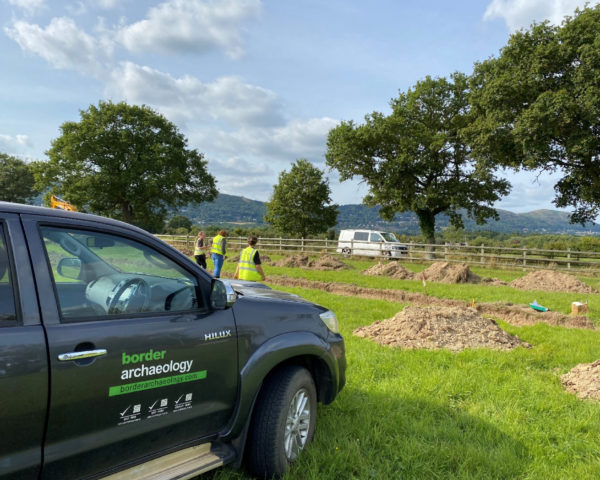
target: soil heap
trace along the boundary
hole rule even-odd
[[[386,276],[397,279],[407,279],[411,280],[415,278],[415,274],[396,262],[392,262],[388,263],[379,263],[371,267],[362,273],[366,275],[381,276]]]
[[[457,307],[466,307],[464,301],[432,297],[421,293],[390,289],[379,289],[357,286],[352,284],[314,281],[301,278],[292,278],[284,276],[270,275],[269,282],[275,285],[316,289],[335,294],[362,298],[384,300],[391,302],[408,303],[424,306]],[[507,302],[475,303],[475,309],[484,315],[500,319],[514,325],[533,325],[539,323],[562,326],[569,328],[575,328],[596,329],[594,323],[585,316],[577,316],[564,314],[557,312],[537,312],[525,304],[517,305]]]
[[[290,267],[295,268],[304,267],[308,265],[309,259],[308,255],[297,254],[292,256],[284,258],[275,263],[275,266],[282,267]]]
[[[511,287],[524,290],[538,290],[564,292],[583,293],[599,293],[595,289],[580,281],[575,277],[571,275],[548,270],[538,270],[530,273],[518,279],[513,280],[510,284]]]
[[[464,263],[454,264],[447,262],[435,262],[422,272],[426,280],[435,282],[446,283],[481,283],[481,277],[471,272],[468,266]]]
[[[566,390],[575,394],[579,398],[590,398],[600,401],[600,359],[590,364],[582,364],[575,366],[572,370],[561,377],[561,381]]]
[[[345,263],[330,255],[322,255],[319,259],[309,262],[307,266],[312,269],[319,270],[336,270],[349,269],[350,267]]]
[[[459,351],[469,348],[487,348],[501,350],[508,350],[519,346],[530,347],[530,345],[500,329],[494,321],[482,317],[475,309],[462,307],[427,307],[423,308],[408,306],[392,318],[356,329],[353,333],[359,337],[370,338],[382,345],[410,349],[448,349],[452,351]]]

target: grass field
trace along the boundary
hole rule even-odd
[[[600,331],[568,329],[541,324],[525,327],[515,327],[499,321],[501,327],[533,345],[531,349],[518,348],[509,352],[480,349],[460,352],[392,349],[352,335],[353,329],[392,316],[403,308],[403,304],[333,295],[315,290],[284,288],[332,309],[337,313],[346,342],[348,365],[347,385],[333,404],[319,407],[315,440],[287,475],[285,479],[545,479],[600,479],[600,403],[581,400],[563,390],[559,376],[580,363],[590,363],[600,358]],[[445,285],[432,283],[427,286],[429,295],[482,302],[501,300],[524,304],[534,298],[553,309],[567,313],[575,295],[544,292],[523,292],[511,288],[470,285]],[[376,288],[395,288],[423,292],[422,282],[395,280],[359,275],[373,262],[350,262],[355,269],[341,272],[326,272],[265,266],[267,275],[301,276],[313,280],[341,282]],[[518,271],[484,271],[473,269],[475,273],[509,281],[525,274]],[[226,469],[207,475],[214,480],[247,479],[245,473]],[[600,295],[588,295],[592,318],[600,321]],[[599,279],[580,278],[596,288]],[[416,272],[423,268],[417,265],[404,265]],[[225,271],[232,271],[235,266],[226,264]]]

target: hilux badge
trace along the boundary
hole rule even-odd
[[[204,336],[204,341],[208,341],[226,338],[232,336],[231,329],[227,329],[229,330],[225,330],[216,332],[206,333]]]

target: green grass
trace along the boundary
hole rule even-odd
[[[553,311],[570,314],[572,301],[587,301],[590,311],[588,318],[600,325],[600,294],[586,294],[555,292],[518,290],[508,286],[491,286],[480,284],[448,284],[427,282],[426,290],[428,295],[440,298],[445,298],[464,301],[469,304],[473,301],[478,302],[508,302],[516,304],[528,304],[534,300]],[[264,266],[267,278],[271,275],[283,275],[295,278],[303,278],[314,281],[345,283],[377,289],[398,289],[410,292],[424,293],[424,289],[421,280],[402,280],[379,276],[362,275],[361,272],[374,265],[374,261],[343,260],[353,268],[348,270],[334,271],[322,271],[270,266]],[[507,282],[523,276],[530,272],[511,270],[498,270],[471,268],[473,272],[482,277],[498,278]],[[582,281],[596,289],[600,289],[600,280],[595,278],[576,276]],[[401,264],[416,273],[422,271],[428,265],[405,263]],[[222,271],[232,273],[235,269],[235,263],[226,261]],[[208,262],[209,271],[212,271],[212,263]],[[279,258],[271,256],[275,261]]]
[[[582,401],[562,389],[559,376],[579,363],[594,361],[600,357],[600,332],[567,329],[542,325],[527,327],[500,326],[535,346],[530,349],[519,348],[509,352],[499,352],[482,349],[461,352],[391,349],[351,335],[353,329],[394,315],[403,305],[389,302],[342,297],[313,290],[285,288],[336,311],[347,344],[348,380],[346,387],[332,405],[320,406],[315,440],[285,478],[290,479],[358,479],[427,478],[554,479],[597,479],[600,475],[600,404],[592,401]],[[224,470],[213,474],[214,479],[248,478],[242,472]]]
[[[578,364],[592,362],[600,358],[600,332],[539,325],[516,328],[500,321],[501,327],[533,345],[531,349],[518,348],[509,352],[480,349],[460,352],[392,349],[352,335],[354,329],[392,316],[403,308],[402,304],[334,295],[316,290],[277,287],[326,306],[337,313],[346,342],[348,364],[347,385],[332,405],[319,406],[316,436],[312,444],[284,478],[289,479],[549,479],[600,479],[600,403],[589,400],[580,400],[563,390],[559,376]],[[536,299],[567,311],[574,294],[520,292],[508,287],[430,284],[426,287],[431,295],[469,300],[476,295],[478,301],[504,300],[519,303]],[[316,280],[342,282],[377,288],[398,288],[422,292],[421,283],[363,276],[358,273],[374,263],[352,262],[355,270],[344,272],[324,272],[266,267],[267,275],[283,274]],[[226,469],[207,475],[214,480],[247,479],[245,473]],[[505,272],[507,277],[518,278],[523,272]],[[592,307],[600,297],[592,294],[589,301]],[[500,276],[496,270],[484,276]]]

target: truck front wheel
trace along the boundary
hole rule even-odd
[[[314,434],[317,408],[316,389],[311,375],[305,368],[294,366],[282,368],[267,380],[259,395],[246,447],[246,461],[248,469],[259,478],[278,478],[287,471],[289,464],[293,462],[312,439]]]

